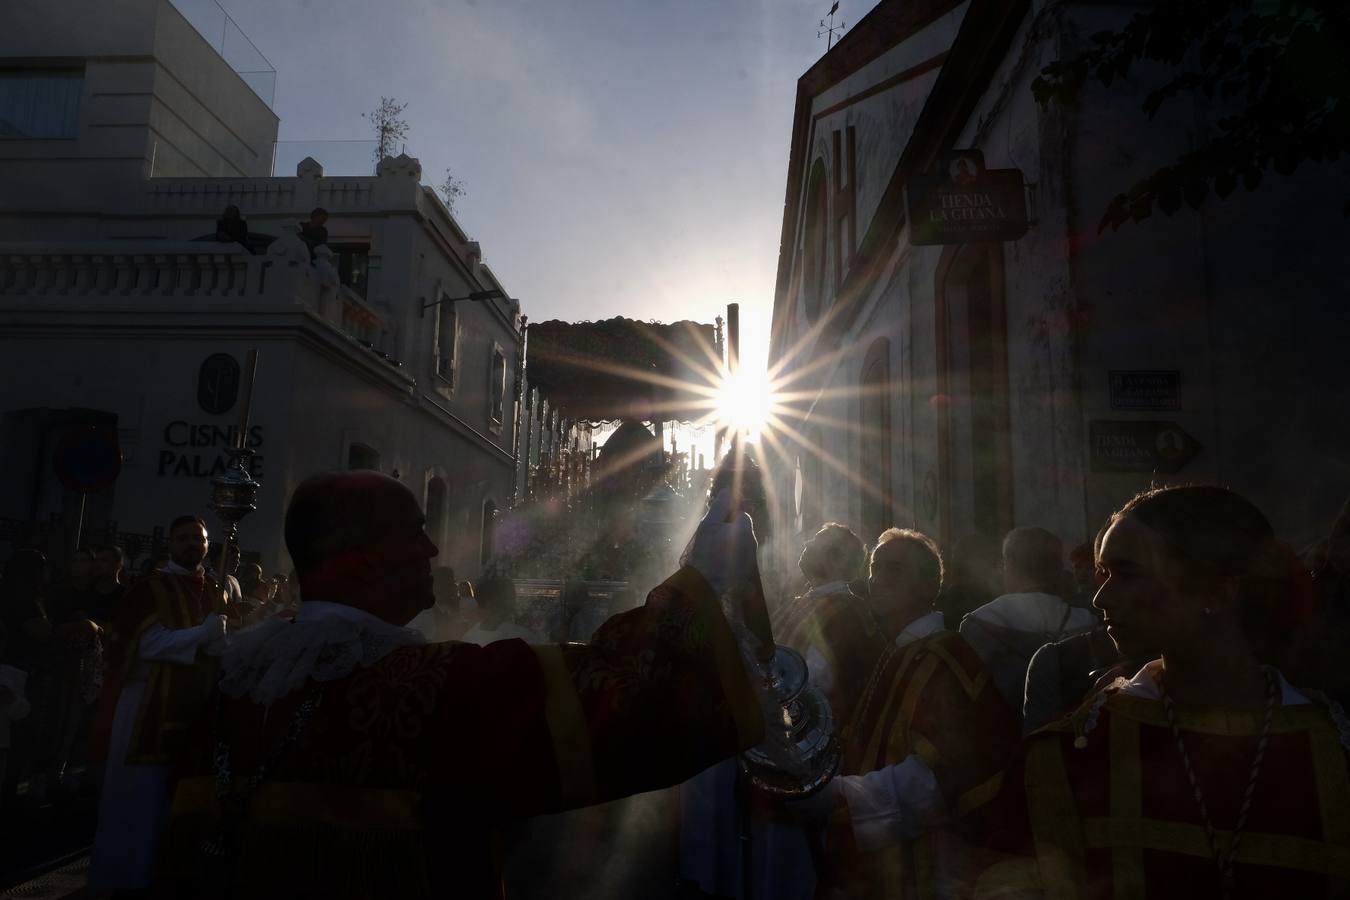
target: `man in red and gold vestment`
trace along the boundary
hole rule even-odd
[[[207,547],[207,529],[199,518],[184,515],[169,525],[170,562],[135,585],[122,600],[113,624],[104,686],[93,731],[94,756],[107,758],[89,881],[98,890],[133,890],[147,887],[152,880],[157,842],[168,815],[170,798],[170,765],[184,752],[191,729],[201,713],[215,677],[216,665],[211,656],[223,650],[226,626],[224,595],[202,567]]]
[[[937,546],[920,532],[892,528],[881,535],[871,559],[869,603],[891,640],[862,693],[844,749],[841,772],[828,792],[831,809],[825,866],[817,896],[907,898],[956,896],[969,868],[969,851],[949,825],[971,799],[968,795],[1002,769],[1017,740],[1016,724],[976,652],[955,632],[944,629],[942,614],[933,608],[941,586],[942,564]]]
[[[1266,518],[1252,504],[1224,488],[1189,486],[1151,490],[1133,499],[1113,516],[1096,560],[1103,583],[1095,599],[1122,654],[1162,648],[1162,657],[1088,699],[1077,712],[1029,737],[1010,768],[982,791],[990,799],[972,812],[968,823],[989,854],[973,892],[976,897],[1074,897],[1105,900],[1183,898],[1337,897],[1350,895],[1350,728],[1340,707],[1290,685],[1268,659],[1290,575]]]
[[[789,604],[774,623],[775,640],[800,652],[807,663],[812,683],[826,694],[839,732],[846,733],[853,708],[887,642],[864,599],[854,594],[849,585],[865,574],[866,550],[861,540],[847,527],[832,522],[822,527],[804,547],[798,564],[810,587],[809,591]]]
[[[433,602],[430,561],[436,554],[414,496],[399,482],[373,472],[352,473],[312,478],[295,490],[287,515],[285,535],[304,598],[295,623],[271,621],[236,636],[223,662],[219,709],[175,795],[174,818],[161,857],[165,888],[182,896],[500,897],[502,886],[492,858],[491,828],[498,822],[583,806],[667,786],[761,739],[762,717],[719,598],[730,584],[752,577],[756,565],[753,533],[747,516],[728,517],[728,504],[716,502],[695,537],[686,566],[649,594],[645,605],[607,621],[588,644],[532,646],[514,638],[482,646],[456,642],[431,644],[403,625]]]

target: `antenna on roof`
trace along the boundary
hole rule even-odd
[[[834,16],[839,7],[839,1],[835,0],[828,13],[828,24],[825,18],[820,19],[817,37],[827,36],[827,54],[830,49],[836,33],[841,35],[846,28],[846,22],[841,18],[838,25],[834,25]]]

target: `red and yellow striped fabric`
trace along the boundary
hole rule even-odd
[[[497,897],[501,888],[491,860],[492,828],[503,821],[569,809],[669,786],[762,739],[760,712],[721,608],[701,574],[686,567],[650,593],[644,606],[609,619],[588,644],[532,646],[512,639],[483,646],[454,642],[401,648],[345,679],[303,689],[266,709],[245,701],[225,701],[219,733],[227,737],[235,778],[246,778],[284,739],[297,708],[318,689],[323,693],[309,724],[244,810],[234,812],[235,880],[214,896],[414,896]],[[161,854],[168,880],[177,890],[203,895],[198,848],[226,822],[208,773],[214,738],[203,734],[195,767],[179,784],[171,826]],[[366,823],[330,814],[352,803],[382,811]],[[404,860],[396,891],[388,881],[391,859]]]
[[[805,595],[793,601],[774,624],[775,641],[799,652],[806,658],[812,650],[820,654],[831,673],[831,686],[827,695],[840,737],[847,735],[856,704],[876,663],[888,644],[863,600],[846,590],[820,596]]]
[[[853,732],[844,745],[843,773],[863,774],[903,762],[912,755],[920,757],[932,773],[954,817],[963,802],[1004,768],[1017,742],[1017,726],[979,657],[956,632],[942,631],[899,648],[891,647],[879,662],[858,705]],[[841,804],[833,820],[831,861],[819,895],[834,898],[874,897],[903,898],[948,897],[960,893],[970,866],[971,852],[950,828],[933,828],[916,840],[865,853],[854,846],[846,812]]]
[[[1111,692],[1100,705],[1091,700],[1079,712],[1029,737],[1009,770],[981,789],[987,802],[976,803],[967,824],[989,852],[972,895],[982,898],[1032,896],[1117,900],[1221,897],[1221,882],[1200,811],[1160,701]],[[1233,898],[1344,896],[1350,889],[1350,791],[1345,736],[1323,704],[1284,706],[1275,711],[1263,769],[1235,860]],[[1223,850],[1227,853],[1261,730],[1261,713],[1216,709],[1177,710],[1178,724]]]

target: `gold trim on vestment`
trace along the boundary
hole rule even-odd
[[[249,822],[256,825],[289,823],[326,826],[353,831],[422,831],[420,810],[421,796],[418,791],[303,782],[274,782],[259,785],[250,797],[247,815]],[[173,801],[173,815],[178,816],[203,816],[219,818],[221,811],[214,778],[207,776],[185,778],[179,782]]]
[[[558,645],[530,645],[539,660],[544,687],[544,709],[552,741],[559,780],[559,792],[562,805],[569,808],[592,804],[598,796],[588,724],[577,692]]]
[[[1111,718],[1110,733],[1110,809],[1113,817],[1131,819],[1142,817],[1142,775],[1140,741],[1140,722],[1128,717],[1120,716]],[[1141,900],[1145,895],[1142,848],[1128,845],[1113,848],[1112,859],[1114,886],[1113,900]]]
[[[875,720],[865,753],[858,761],[866,772],[876,758],[888,737],[886,725],[890,718],[892,708],[903,699],[892,689],[895,683],[902,680],[918,655],[922,644],[916,643],[904,649],[896,669],[896,675],[883,685],[881,679],[891,654],[886,653],[878,660],[869,691],[855,713],[855,724],[863,724],[861,714],[868,712],[880,694],[884,704]]]
[[[1036,860],[1015,858],[1000,861],[988,867],[980,874],[973,891],[975,900],[1007,900],[1011,898],[1039,898],[1043,896],[1039,866]]]
[[[1200,825],[1153,819],[1090,818],[1083,820],[1082,829],[1086,846],[1117,851],[1123,847],[1133,847],[1209,859],[1213,856],[1204,827]],[[1239,845],[1236,865],[1256,865],[1292,869],[1328,875],[1350,881],[1350,847],[1334,846],[1326,842],[1282,834],[1244,831]],[[1215,830],[1222,853],[1227,853],[1232,843],[1232,830]]]
[[[1000,771],[984,782],[969,789],[958,797],[956,803],[956,816],[961,817],[993,800],[1001,790],[1004,778],[1004,772]]]
[[[929,642],[928,646],[931,652],[940,658],[954,674],[970,699],[976,698],[990,679],[987,670],[982,667],[975,677],[971,678],[966,669],[946,647],[947,635],[951,635],[959,641],[960,637],[951,632],[939,633],[941,639],[934,639]]]
[[[1336,728],[1310,730],[1308,736],[1321,821],[1323,839],[1334,846],[1350,848],[1350,773],[1347,769],[1347,758]]]
[[[1258,710],[1246,711],[1215,708],[1194,708],[1176,707],[1177,725],[1184,731],[1221,736],[1258,737],[1262,732],[1264,712]],[[1270,735],[1308,730],[1327,730],[1339,742],[1339,737],[1329,713],[1315,703],[1277,707],[1273,712]],[[1124,716],[1146,724],[1170,729],[1162,701],[1116,692],[1107,699],[1106,706],[1115,716]]]
[[[1060,739],[1048,736],[1030,741],[1027,751],[1025,766],[1025,787],[1030,823],[1045,896],[1049,900],[1071,900],[1079,895],[1085,883],[1083,832],[1079,824],[1079,817],[1065,769]]]

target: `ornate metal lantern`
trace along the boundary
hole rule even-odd
[[[809,682],[807,666],[800,653],[778,644],[771,660],[759,666],[760,688],[769,700],[764,741],[742,754],[741,765],[753,784],[767,793],[788,798],[809,796],[827,784],[837,771],[840,761],[840,748],[829,703],[821,691]]]
[[[221,589],[227,591],[226,564],[229,546],[237,544],[239,522],[248,514],[256,509],[256,500],[260,485],[251,476],[247,464],[254,452],[250,449],[239,447],[226,448],[230,461],[224,472],[212,479],[212,497],[210,506],[221,521],[225,532],[218,568],[221,578]]]

